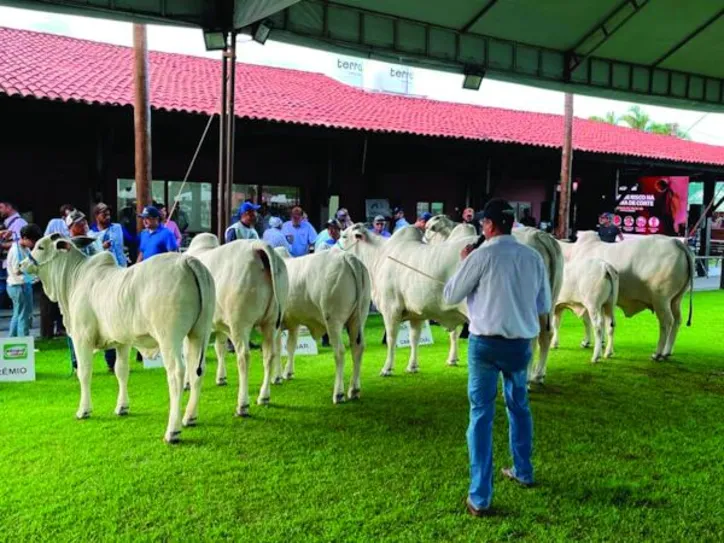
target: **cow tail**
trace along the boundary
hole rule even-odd
[[[282,272],[279,268],[279,264],[284,265],[281,259],[267,243],[259,241],[254,241],[253,247],[261,257],[264,265],[268,267],[271,278],[273,296],[277,311],[276,312],[275,328],[280,330],[283,314],[283,310],[278,291],[279,287],[278,282],[278,275]]]
[[[617,270],[611,265],[607,262],[604,261],[605,271],[611,285],[612,289],[611,303],[612,305],[612,321],[611,325],[615,327],[615,310],[617,306],[618,301],[619,289],[619,274]]]
[[[548,255],[548,268],[549,282],[551,293],[551,312],[548,313],[547,322],[547,331],[551,332],[551,314],[554,309],[562,287],[563,273],[563,257],[562,250],[560,246],[552,235],[540,231],[535,234]]]
[[[200,301],[200,309],[192,329],[195,330],[205,322],[210,322],[213,317],[213,312],[215,308],[216,297],[215,288],[211,274],[201,262],[193,256],[187,255],[185,261],[193,275]],[[203,374],[203,362],[206,344],[203,344],[201,351],[196,372],[199,377]],[[202,337],[208,338],[209,330],[204,330]]]
[[[356,293],[356,304],[355,309],[359,322],[360,330],[355,340],[358,345],[362,342],[362,335],[365,318],[365,311],[369,311],[369,307],[365,307],[365,303],[363,296],[364,292],[369,290],[369,275],[366,269],[360,260],[353,255],[344,252],[342,255],[345,262],[350,269],[354,277]],[[369,304],[369,299],[366,303]]]
[[[692,326],[693,310],[693,298],[695,271],[695,262],[694,257],[690,249],[683,243],[677,240],[676,242],[679,247],[684,253],[686,257],[688,266],[689,276],[688,285],[687,285],[689,292],[689,310],[687,323],[687,327]]]

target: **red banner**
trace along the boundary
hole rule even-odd
[[[650,234],[661,234],[671,236],[685,235],[687,220],[689,177],[675,176],[640,177],[632,186],[623,185],[619,187],[618,199],[625,194],[615,211],[614,222],[624,233],[645,235]]]

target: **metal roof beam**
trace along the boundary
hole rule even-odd
[[[571,72],[578,68],[583,62],[587,58],[597,50],[605,43],[633,17],[637,14],[648,4],[650,0],[624,0],[599,23],[584,35],[569,51],[572,64],[569,68]],[[593,45],[580,55],[576,51],[598,34],[603,34]],[[628,13],[624,12],[629,9]]]
[[[498,1],[499,0],[489,0],[475,16],[463,26],[460,30],[461,33],[465,33],[469,31],[473,26],[479,22]]]
[[[700,34],[724,15],[724,9],[722,9],[708,20],[691,33],[651,64],[651,68],[655,68],[675,53]]]

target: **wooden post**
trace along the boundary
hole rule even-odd
[[[227,91],[227,65],[226,50],[224,50],[222,57],[221,90],[220,112],[219,135],[219,154],[218,175],[217,198],[217,236],[222,244],[228,219],[226,211],[227,207],[226,201],[227,197],[226,184],[227,177],[226,172],[227,163],[226,158],[227,136],[227,117],[226,113]]]
[[[134,120],[136,205],[138,213],[142,213],[143,207],[151,203],[151,193],[150,189],[151,175],[151,121],[149,95],[148,56],[145,25],[139,24],[133,24],[134,48]],[[137,233],[143,229],[142,221],[137,218]]]
[[[226,109],[227,119],[227,137],[226,144],[227,148],[226,165],[226,202],[225,213],[226,219],[228,222],[233,211],[232,206],[232,200],[234,177],[235,128],[235,93],[236,51],[236,33],[232,31],[230,37],[227,60],[228,64],[228,84]]]
[[[572,189],[571,184],[572,142],[573,116],[573,93],[565,93],[565,102],[564,135],[562,150],[560,181],[560,194],[558,224],[556,231],[556,236],[560,239],[567,239],[570,234],[570,206]]]

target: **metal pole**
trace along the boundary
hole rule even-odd
[[[151,203],[150,181],[152,177],[151,172],[151,121],[149,95],[148,56],[145,25],[134,23],[133,28],[134,54],[134,124],[136,205],[138,213],[142,213],[143,207]],[[137,218],[137,233],[142,230],[142,221]]]
[[[568,239],[570,232],[569,223],[570,219],[571,183],[572,143],[573,113],[573,93],[565,93],[565,108],[564,135],[562,151],[560,182],[561,189],[560,193],[559,214],[556,234],[559,239]]]
[[[226,184],[226,162],[225,158],[226,146],[226,132],[227,128],[226,123],[227,66],[226,51],[222,56],[221,100],[220,104],[219,143],[219,170],[217,192],[217,233],[220,242],[223,242],[227,218],[225,211],[226,207],[225,203],[226,197],[225,182]]]
[[[228,56],[227,60],[229,68],[227,98],[227,124],[226,155],[226,171],[227,179],[226,184],[225,215],[229,221],[232,211],[232,197],[234,178],[234,160],[235,138],[235,84],[236,62],[236,33],[232,31],[228,51]]]

